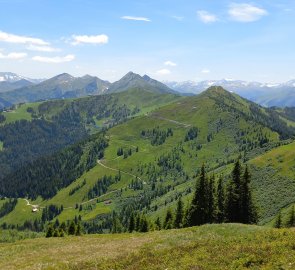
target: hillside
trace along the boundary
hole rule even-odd
[[[104,158],[86,172],[81,171],[78,178],[69,182],[60,189],[53,192],[54,196],[39,197],[30,204],[37,204],[41,208],[52,204],[59,206],[63,205],[64,209],[58,216],[59,221],[65,221],[79,215],[91,231],[92,222],[98,222],[102,229],[108,231],[111,212],[115,210],[123,216],[128,216],[130,210],[143,211],[153,220],[159,217],[163,218],[165,211],[169,208],[174,208],[180,194],[186,202],[190,200],[200,166],[205,162],[208,171],[217,175],[223,175],[226,183],[233,162],[239,157],[246,161],[254,157],[258,156],[282,143],[282,139],[290,138],[295,131],[274,111],[268,110],[217,87],[212,87],[197,97],[182,98],[177,101],[113,127],[106,131],[106,137],[108,144],[104,151]],[[42,161],[27,168],[20,169],[17,173],[9,176],[9,181],[14,183],[14,188],[10,191],[10,195],[28,192],[28,196],[35,199],[38,193],[31,194],[30,187],[16,184],[28,181],[27,175],[34,175],[34,183],[44,184],[44,177],[38,176],[38,171],[49,170]],[[1,219],[1,223],[19,224],[28,219],[32,220],[37,219],[40,215],[31,212],[31,206],[27,206],[23,200],[19,200],[15,210]],[[253,193],[261,210],[265,202],[264,198],[270,196],[269,189],[262,189],[256,188]],[[268,211],[260,211],[260,223],[276,214],[276,206],[270,204]],[[253,187],[257,187],[260,179],[253,177]],[[8,178],[2,181],[2,191],[6,184]],[[52,175],[49,181],[56,177]]]
[[[19,241],[15,243],[6,243],[0,244],[0,268],[9,270],[20,269],[28,269],[32,270],[39,269],[79,269],[83,270],[98,269],[150,269],[231,269],[292,269],[295,264],[295,253],[294,249],[295,239],[293,230],[283,230],[269,229],[262,227],[232,224],[212,225],[175,230],[157,231],[144,234],[87,235],[80,237],[54,238],[48,239],[43,238]]]
[[[107,89],[110,84],[109,82],[101,80],[99,78],[86,75],[82,77],[77,78],[65,73],[64,73],[47,80],[35,85],[31,85],[0,94],[0,98],[11,104],[15,104],[25,102],[32,102],[40,100],[54,99],[57,98],[74,98],[103,93]]]
[[[174,91],[165,85],[145,75],[142,77],[139,75],[132,72],[129,72],[118,81],[111,84],[110,82],[88,75],[81,77],[74,77],[66,73],[61,74],[49,79],[36,84],[29,82],[27,85],[21,81],[12,82],[15,84],[19,84],[21,87],[10,88],[11,91],[2,92],[0,90],[0,109],[9,107],[16,104],[56,99],[63,99],[76,98],[97,95],[117,93],[127,91],[131,89],[142,89],[142,90],[157,94],[179,94],[178,92]],[[8,83],[4,81],[0,83]]]
[[[132,72],[128,72],[125,76],[123,76],[120,80],[115,82],[111,85],[107,91],[109,93],[113,93],[125,91],[130,88],[142,88],[146,90],[147,91],[157,93],[171,93],[175,94],[178,93],[174,91],[164,84],[151,78],[147,75],[141,76]]]
[[[255,158],[248,163],[251,165],[253,177],[258,180],[254,184],[255,190],[262,194],[266,194],[261,198],[261,211],[268,217],[264,222],[270,222],[273,218],[281,209],[285,209],[283,214],[286,214],[290,208],[295,202],[294,196],[295,190],[295,144],[294,142],[281,146],[271,150],[266,153]]]
[[[172,95],[163,95],[147,92],[141,89],[131,89],[128,91],[111,95],[103,95],[88,97],[80,99],[73,99],[57,100],[35,103],[30,103],[19,105],[13,110],[6,111],[1,114],[0,133],[1,150],[0,153],[0,166],[1,170],[0,179],[18,169],[44,156],[49,156],[63,148],[84,139],[91,134],[96,133],[106,128],[127,120],[129,118],[144,114],[160,106],[177,100],[180,96]]]

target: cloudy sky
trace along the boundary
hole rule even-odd
[[[142,75],[147,74],[159,80],[196,80],[228,78],[266,82],[282,82],[295,78],[295,1],[287,0],[232,1],[222,0],[123,0],[73,0],[69,1],[55,0],[0,0],[0,71],[9,71],[33,78],[47,78],[63,72],[78,76],[89,74],[113,81],[131,70]]]

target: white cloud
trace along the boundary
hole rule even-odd
[[[177,66],[177,64],[173,62],[168,60],[169,61],[164,62],[164,65],[169,66]]]
[[[204,74],[209,74],[211,71],[209,69],[205,68],[201,70],[201,73]]]
[[[151,22],[151,20],[149,18],[143,17],[126,16],[122,16],[121,19],[127,20],[142,21],[147,22]]]
[[[172,18],[178,21],[183,21],[184,17],[180,16],[172,16]]]
[[[162,75],[168,75],[172,72],[170,70],[166,69],[160,69],[162,70],[159,70],[158,69],[157,74]]]
[[[268,14],[269,13],[265,10],[261,8],[257,7],[253,5],[243,3],[239,4],[235,3],[232,3],[229,7],[228,13],[231,19],[235,21],[242,22],[253,22],[258,20],[264,16]]]
[[[107,35],[103,34],[99,35],[74,35],[72,36],[73,40],[71,44],[73,45],[84,44],[82,43],[91,44],[104,44],[108,43],[108,39],[109,39]]]
[[[32,44],[40,46],[44,46],[49,45],[49,43],[44,41],[44,40],[37,38],[33,38],[25,36],[22,36],[11,34],[4,32],[0,31],[0,41],[12,43],[23,44]]]
[[[32,51],[48,52],[56,52],[61,51],[60,49],[51,47],[52,46],[39,46],[31,44],[32,45],[30,45],[25,49]]]
[[[21,53],[14,52],[10,53],[6,55],[5,55],[2,53],[0,53],[0,59],[4,59],[17,60],[22,59],[27,57],[27,54],[25,53]]]
[[[213,23],[217,21],[218,20],[217,16],[208,12],[203,10],[199,10],[198,12],[197,10],[197,14],[200,20],[204,23]]]
[[[73,55],[67,55],[63,57],[55,56],[57,57],[51,57],[35,56],[32,59],[32,60],[40,62],[49,63],[57,64],[60,63],[69,62],[74,60],[75,58],[75,56]]]

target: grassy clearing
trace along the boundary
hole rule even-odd
[[[18,269],[45,269],[78,269],[82,270],[101,269],[204,269],[295,269],[295,234],[293,230],[283,230],[270,229],[263,227],[234,224],[225,224],[221,225],[208,225],[186,229],[154,232],[143,234],[93,235],[78,237],[54,238],[48,239],[44,238],[23,240],[15,243],[0,244],[0,268],[9,270]]]
[[[4,123],[5,124],[11,123],[20,120],[28,120],[28,121],[32,120],[32,116],[31,113],[27,112],[27,109],[30,107],[34,109],[35,110],[37,110],[38,106],[42,103],[40,102],[37,102],[33,103],[29,103],[18,105],[17,109],[14,110],[9,112],[4,112],[3,115],[4,115],[6,119]]]

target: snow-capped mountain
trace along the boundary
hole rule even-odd
[[[8,72],[0,72],[0,82],[6,82],[13,83],[18,81],[25,80],[34,83],[38,83],[44,80],[45,79],[33,79],[22,76],[14,73]]]
[[[193,81],[175,82],[163,82],[168,86],[174,90],[183,93],[189,93],[198,94],[205,90],[211,86],[221,86],[227,90],[238,94],[243,97],[265,106],[295,106],[295,79],[284,83],[276,83],[278,84],[270,83],[250,82],[239,80],[223,79],[221,80],[209,80],[197,82]]]
[[[36,84],[41,82],[45,80],[43,79],[33,79],[22,76],[14,73],[8,72],[0,72],[0,92],[4,92],[9,91],[23,87],[24,87]]]

